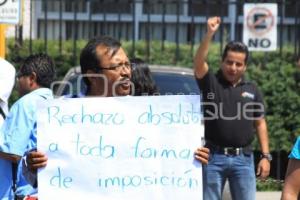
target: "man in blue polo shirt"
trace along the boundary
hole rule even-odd
[[[14,199],[15,194],[17,199],[22,199],[27,195],[35,193],[35,189],[28,184],[23,177],[20,169],[16,172],[14,177],[12,170],[12,163],[19,163],[19,161],[26,151],[36,146],[36,117],[37,101],[53,98],[52,92],[49,88],[51,83],[55,77],[55,71],[54,64],[51,58],[43,54],[36,54],[28,57],[24,62],[17,75],[18,83],[18,90],[21,97],[12,107],[0,131],[0,199],[5,200],[9,200]],[[13,176],[15,180],[15,191],[13,191]]]
[[[260,93],[255,85],[245,80],[244,75],[246,68],[248,56],[248,49],[242,42],[231,42],[227,44],[223,53],[220,70],[215,74],[210,71],[206,61],[210,43],[221,22],[220,17],[213,17],[208,19],[207,24],[207,32],[198,50],[194,59],[194,68],[195,76],[203,97],[203,101],[205,122],[205,132],[206,146],[211,150],[210,159],[207,166],[204,166],[204,199],[211,200],[221,200],[225,181],[228,180],[233,199],[251,200],[255,199],[256,185],[253,156],[251,145],[254,137],[254,133],[253,129],[256,128],[259,142],[262,150],[261,159],[257,168],[257,174],[263,179],[269,175],[271,157],[269,150],[267,127],[264,115],[264,107],[262,97]]]

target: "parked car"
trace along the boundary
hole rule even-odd
[[[159,95],[199,95],[200,93],[193,74],[193,70],[189,68],[177,67],[165,66],[153,65],[149,65],[150,68],[157,86],[159,90]],[[65,76],[62,81],[58,82],[58,86],[55,92],[55,96],[69,95],[71,96],[76,94],[80,91],[85,91],[86,87],[83,81],[81,74],[81,70],[79,66],[70,69]]]

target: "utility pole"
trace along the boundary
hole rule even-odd
[[[6,25],[2,24],[0,24],[0,56],[1,58],[5,58],[5,49],[6,45],[5,36]]]

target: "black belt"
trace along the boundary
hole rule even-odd
[[[253,146],[249,145],[245,147],[227,147],[216,145],[208,141],[206,141],[205,147],[209,148],[211,152],[214,152],[226,155],[230,155],[235,156],[243,154],[250,155],[252,152],[252,147]]]

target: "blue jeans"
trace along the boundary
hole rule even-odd
[[[254,165],[253,154],[249,155],[242,154],[237,156],[227,155],[212,152],[210,155],[210,159],[208,165],[204,166],[203,167],[204,200],[221,200],[224,186],[226,179],[228,179],[232,198],[234,200],[255,200],[256,190],[256,181]]]

